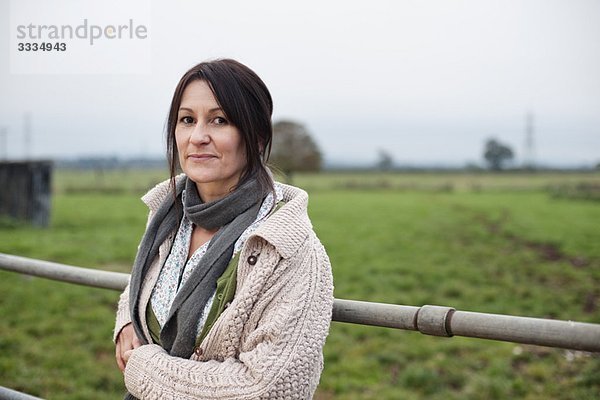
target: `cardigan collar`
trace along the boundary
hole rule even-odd
[[[296,187],[276,182],[282,190],[284,205],[262,223],[252,235],[260,237],[271,243],[283,258],[289,258],[295,254],[306,239],[312,229],[312,225],[307,213],[308,195],[305,191]],[[164,199],[172,195],[170,188],[170,180],[168,179],[157,185],[142,197],[142,201],[148,206],[153,215]],[[180,174],[174,179],[181,180],[186,178],[185,174]]]
[[[283,258],[289,258],[294,255],[305,241],[307,237],[312,230],[312,225],[307,213],[308,199],[308,194],[303,190],[292,186],[279,183],[274,183],[282,189],[284,205],[261,224],[254,233],[254,235],[261,237],[273,245]]]

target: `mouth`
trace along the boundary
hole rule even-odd
[[[214,155],[206,153],[193,153],[187,155],[187,158],[192,160],[195,161],[201,161],[213,159],[218,157]]]

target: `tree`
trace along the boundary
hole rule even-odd
[[[275,123],[273,127],[273,134],[272,147],[270,157],[270,162],[284,173],[291,182],[293,172],[304,171],[317,171],[321,169],[322,159],[321,153],[317,145],[313,140],[305,126],[297,122],[286,120],[282,120]]]
[[[381,148],[378,152],[378,159],[376,163],[376,168],[381,171],[388,171],[392,169],[393,167],[393,159],[390,153],[382,149]]]
[[[514,158],[514,153],[510,147],[501,143],[493,138],[489,138],[486,143],[484,150],[484,157],[489,166],[491,170],[495,170],[497,171],[502,169],[505,162],[510,160]]]

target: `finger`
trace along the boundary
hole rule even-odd
[[[121,372],[123,373],[126,365],[125,366],[125,362],[119,357],[117,360],[118,367]]]
[[[122,373],[125,367],[125,364],[122,358],[121,345],[120,341],[118,341],[116,345],[116,361],[118,366],[121,371]]]
[[[128,361],[133,351],[134,350],[129,350],[124,352],[123,357],[124,362],[126,365]]]

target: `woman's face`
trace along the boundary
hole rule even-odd
[[[205,202],[211,201],[227,194],[238,182],[246,166],[246,160],[245,147],[239,130],[227,120],[225,114],[217,102],[208,84],[202,80],[193,80],[184,90],[178,112],[178,118],[175,130],[175,138],[178,151],[180,164],[186,175],[196,183],[200,195]]]

